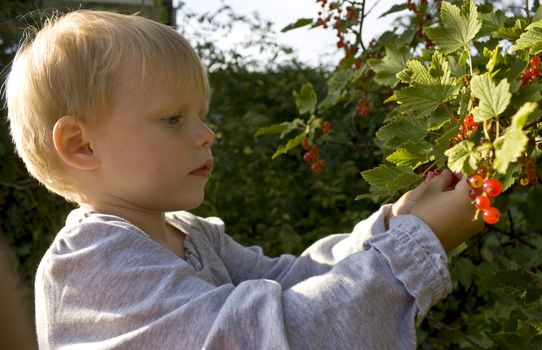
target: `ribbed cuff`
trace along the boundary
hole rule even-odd
[[[390,230],[383,234],[376,235],[364,243],[365,248],[373,247],[386,257],[396,278],[404,284],[408,292],[414,297],[418,310],[415,321],[419,324],[432,306],[452,291],[451,279],[447,266],[447,256],[442,246],[430,228],[421,220],[417,217],[412,215],[401,215],[391,218],[390,223]]]

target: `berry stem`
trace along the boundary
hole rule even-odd
[[[483,126],[484,134],[487,140],[487,141],[491,143],[491,139],[488,131],[488,122],[487,124],[485,120],[483,123],[482,121]]]
[[[465,46],[465,50],[467,51],[468,56],[469,68],[471,78],[473,75],[472,60],[471,51],[470,53],[470,48],[467,46]]]
[[[365,10],[366,0],[362,0],[362,5],[360,17],[360,21],[356,35],[357,40],[360,44],[362,50],[365,54],[366,50],[362,38],[362,30],[364,22],[365,16],[366,18]]]

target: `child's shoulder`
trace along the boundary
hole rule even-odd
[[[152,240],[146,233],[124,218],[83,208],[78,208],[71,211],[65,220],[65,224],[56,235],[54,239],[42,258],[40,264],[43,268],[50,269],[61,266],[68,266],[73,267],[83,265],[85,270],[92,268],[98,268],[116,258],[128,258],[132,255],[162,258],[161,246]]]

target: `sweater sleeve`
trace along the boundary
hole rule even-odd
[[[276,279],[256,278],[217,286],[204,278],[186,262],[165,250],[153,241],[119,224],[96,222],[76,228],[85,231],[84,235],[69,232],[55,242],[40,265],[36,280],[36,316],[40,348],[115,349],[149,348],[156,349],[338,349],[346,348],[415,349],[415,320],[423,316],[429,307],[448,292],[450,287],[444,252],[428,227],[414,216],[401,216],[392,219],[388,232],[375,232],[362,239],[363,234],[342,235],[319,242],[298,259],[288,258],[287,272],[274,272]],[[247,249],[236,245],[221,247],[231,254]],[[238,265],[257,264],[257,260],[251,260],[241,255]],[[345,240],[356,248],[346,248]]]
[[[214,217],[203,219],[194,217],[185,219],[197,221],[201,230],[206,233],[225,266],[234,284],[247,280],[258,279],[269,279],[277,281],[281,284],[282,288],[287,289],[305,279],[328,272],[339,261],[355,252],[362,250],[363,243],[370,237],[385,232],[384,218],[392,205],[385,205],[366,219],[359,222],[354,228],[352,234],[333,234],[317,241],[307,249],[298,257],[288,254],[284,254],[275,258],[266,257],[260,246],[244,247],[238,243],[225,233],[225,225],[221,219]]]

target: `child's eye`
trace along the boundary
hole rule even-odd
[[[181,116],[172,116],[170,117],[164,118],[163,121],[164,121],[170,126],[174,126],[178,125],[181,121]]]

